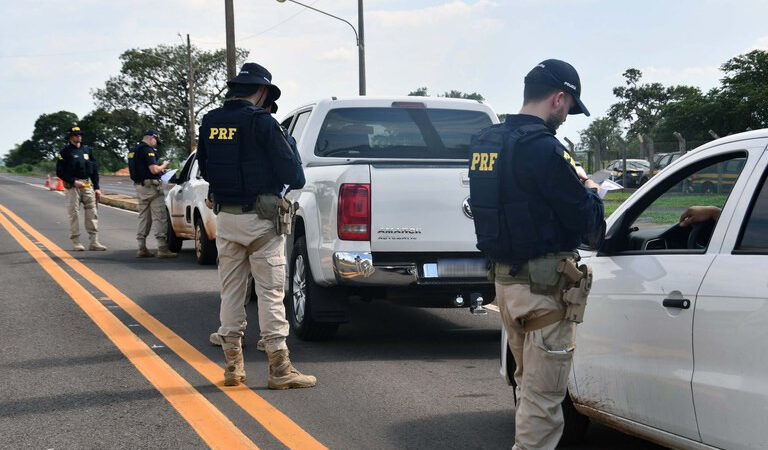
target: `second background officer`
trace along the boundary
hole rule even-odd
[[[197,156],[203,177],[209,184],[209,192],[216,215],[218,266],[221,283],[220,335],[225,358],[225,385],[234,386],[246,381],[242,349],[242,338],[246,325],[245,299],[249,270],[253,275],[258,302],[259,325],[269,362],[268,388],[273,389],[307,388],[316,385],[316,377],[302,374],[292,366],[286,341],[289,329],[284,306],[285,256],[285,238],[276,225],[280,222],[277,211],[283,186],[287,185],[292,189],[301,189],[305,182],[300,160],[289,144],[279,124],[263,106],[271,104],[280,97],[280,89],[271,83],[272,75],[263,67],[254,63],[245,63],[237,76],[228,81],[229,92],[223,106],[206,114],[201,125]]]
[[[156,256],[146,248],[146,238],[154,225],[158,249],[157,258],[175,258],[177,254],[169,250],[167,241],[168,219],[165,207],[162,183],[160,178],[170,162],[165,161],[161,164],[157,164],[156,147],[162,143],[159,135],[153,128],[145,132],[142,140],[128,154],[130,176],[134,183],[137,195],[139,212],[137,236],[138,248],[137,257],[143,258]]]

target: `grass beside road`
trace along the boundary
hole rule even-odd
[[[690,206],[698,205],[703,206],[715,206],[722,208],[727,199],[727,195],[719,194],[676,194],[668,193],[654,201],[654,203],[640,216],[646,221],[650,221],[654,223],[676,223],[679,219],[680,215]],[[623,202],[627,200],[632,193],[626,192],[608,192],[604,199],[605,213],[606,217],[613,213]]]

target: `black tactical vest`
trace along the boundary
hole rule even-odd
[[[207,154],[206,167],[210,193],[216,202],[223,203],[249,204],[255,201],[259,194],[273,193],[274,187],[269,185],[275,179],[271,172],[271,163],[264,148],[255,134],[254,116],[269,113],[261,107],[247,106],[242,108],[219,108],[207,114],[204,119],[200,139],[205,139]]]
[[[93,163],[90,161],[88,147],[83,145],[79,148],[70,145],[70,158],[65,169],[69,175],[76,179],[88,179],[91,175]]]
[[[473,137],[471,145],[472,152],[469,170],[471,207],[477,240],[477,248],[493,261],[515,265],[519,265],[545,253],[559,251],[559,242],[556,230],[554,211],[521,187],[520,181],[515,175],[516,146],[547,134],[553,135],[552,131],[543,124],[525,125],[514,130],[505,124],[498,124],[487,128]],[[546,176],[546,168],[542,168],[542,176]]]

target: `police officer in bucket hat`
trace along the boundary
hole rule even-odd
[[[66,207],[70,224],[70,238],[73,244],[73,251],[84,251],[85,247],[79,240],[80,231],[79,226],[79,218],[80,204],[84,210],[84,224],[90,238],[89,251],[103,251],[108,249],[98,241],[98,210],[97,206],[101,193],[99,185],[98,165],[90,148],[82,143],[83,133],[79,126],[73,126],[68,131],[66,136],[68,143],[57,155],[56,169],[57,177],[63,180],[65,189]]]
[[[285,132],[265,108],[273,104],[281,95],[280,89],[272,83],[271,73],[257,63],[245,63],[237,75],[227,82],[228,90],[223,106],[205,115],[200,128],[197,157],[203,178],[209,183],[209,198],[216,215],[218,266],[221,283],[220,327],[218,331],[225,359],[224,385],[235,386],[246,381],[242,348],[242,338],[246,325],[245,299],[249,271],[254,278],[258,304],[259,326],[269,363],[268,385],[270,389],[306,388],[316,386],[315,376],[302,374],[291,365],[286,339],[289,329],[284,307],[285,255],[285,235],[290,229],[293,207],[281,195],[285,184],[291,189],[303,188],[305,181],[300,159],[286,138]]]
[[[505,123],[488,127],[472,138],[469,170],[471,201],[478,247],[493,263],[490,275],[495,281],[496,296],[516,366],[514,377],[516,387],[515,440],[513,450],[554,449],[562,436],[564,421],[561,404],[565,397],[574,346],[575,324],[581,323],[591,282],[591,270],[585,265],[579,265],[576,249],[585,235],[600,234],[604,229],[604,211],[597,184],[576,168],[575,163],[561,143],[555,137],[556,130],[570,114],[590,114],[581,99],[581,83],[576,70],[564,61],[548,59],[535,66],[525,77],[524,104],[519,114],[507,116]]]

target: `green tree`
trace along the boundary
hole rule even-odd
[[[80,123],[81,128],[86,132],[85,141],[91,148],[102,169],[108,171],[115,171],[126,166],[126,158],[128,150],[140,140],[146,130],[153,127],[152,120],[148,117],[140,114],[134,110],[124,109],[109,111],[99,108],[89,113],[83,117]]]
[[[595,118],[587,128],[580,132],[580,140],[579,147],[582,149],[591,149],[594,153],[594,158],[596,170],[603,169],[603,158],[619,158],[621,153],[620,148],[621,134],[621,130],[617,121],[611,117]]]
[[[719,100],[727,109],[724,125],[726,129],[714,130],[722,135],[743,131],[748,128],[756,129],[768,127],[768,52],[761,50],[755,50],[745,54],[734,57],[721,66],[724,76],[721,81],[722,86],[717,94]]]
[[[470,93],[466,93],[461,91],[456,90],[452,90],[444,93],[441,97],[452,98],[467,99],[471,100],[484,101],[484,97],[480,94],[475,92]]]
[[[176,151],[181,155],[185,154],[192,138],[188,131],[188,89],[189,85],[187,47],[183,45],[171,46],[162,45],[148,49],[129,49],[119,56],[122,64],[120,74],[109,78],[103,88],[92,91],[98,107],[110,111],[130,109],[151,118],[155,128],[163,134],[166,150],[170,153]],[[206,51],[191,46],[191,59],[194,70],[195,121],[198,126],[203,114],[221,103],[226,87],[226,50]],[[237,61],[244,61],[248,54],[247,50],[237,49]]]
[[[475,92],[470,93],[466,93],[458,90],[450,90],[441,95],[437,97],[453,98],[468,99],[472,100],[485,101],[484,97],[480,94]],[[420,87],[412,91],[407,95],[412,96],[418,96],[425,97],[430,96],[427,87]]]
[[[25,140],[22,144],[18,144],[5,155],[4,160],[4,165],[8,167],[15,167],[24,164],[34,164],[42,160],[39,154],[35,149],[33,142],[30,140]]]
[[[56,155],[67,143],[67,133],[70,128],[78,124],[78,118],[76,114],[68,111],[60,111],[53,113],[40,115],[35,122],[33,133],[31,140],[33,146],[32,151],[27,154],[32,164],[36,163],[45,159],[53,159]]]

